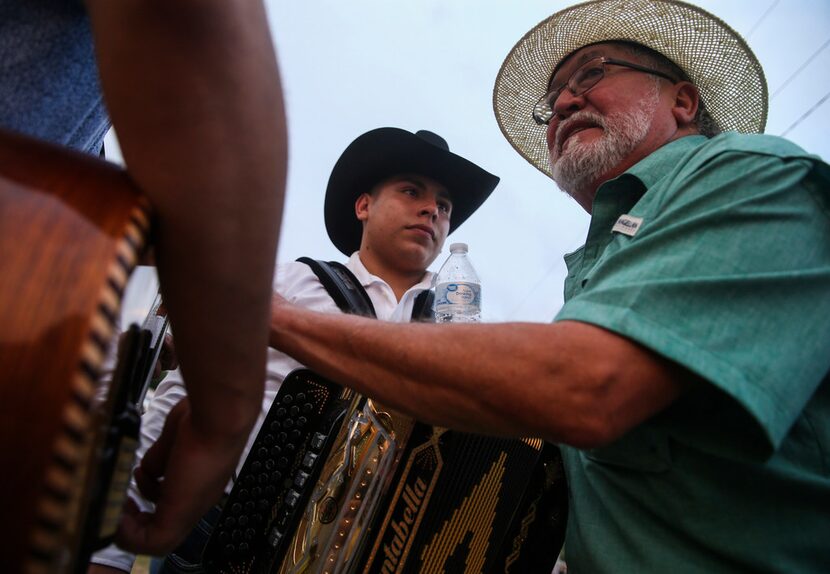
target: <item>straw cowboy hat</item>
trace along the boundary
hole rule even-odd
[[[550,176],[549,155],[545,139],[546,126],[538,126],[531,116],[534,105],[545,93],[554,70],[565,57],[584,46],[600,42],[619,40],[641,44],[659,52],[680,67],[697,87],[709,113],[723,131],[762,133],[766,124],[768,99],[766,82],[761,65],[744,40],[720,19],[697,7],[675,0],[595,0],[572,6],[554,14],[530,30],[510,51],[497,75],[493,97],[495,115],[503,134],[520,154],[543,173]]]
[[[325,223],[330,239],[341,252],[348,255],[359,249],[362,235],[362,225],[354,215],[355,200],[363,193],[368,192],[378,183],[394,175],[409,173],[427,176],[443,184],[449,191],[453,205],[449,230],[450,234],[469,217],[487,198],[499,182],[498,178],[466,159],[451,152],[445,140],[437,134],[424,130],[413,133],[398,128],[384,127],[367,132],[355,139],[342,154],[336,163],[329,178],[324,207]]]

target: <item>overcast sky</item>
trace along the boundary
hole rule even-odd
[[[343,259],[326,235],[321,212],[329,172],[344,148],[360,133],[385,125],[411,130],[428,129],[444,136],[453,150],[501,177],[501,182],[487,203],[450,237],[434,268],[446,258],[451,241],[465,241],[482,282],[485,320],[550,321],[562,304],[562,287],[565,271],[561,256],[581,246],[587,231],[588,215],[510,147],[497,126],[491,102],[494,79],[507,52],[534,25],[572,2],[529,0],[305,0],[301,2],[266,1],[278,54],[289,120],[289,181],[278,261],[291,260],[304,255],[325,259]],[[830,102],[819,103],[830,95],[830,4],[827,0],[702,0],[693,2],[721,18],[745,38],[765,68],[771,99],[767,133],[781,135],[814,106],[819,106],[786,136],[824,159],[830,158]]]

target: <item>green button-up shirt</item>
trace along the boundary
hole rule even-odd
[[[593,450],[562,448],[573,500],[565,549],[570,573],[830,572],[830,210],[830,166],[780,138],[729,133],[709,140],[701,136],[684,137],[663,147],[597,191],[586,246],[567,256],[566,302],[556,319],[589,322],[631,339],[698,374],[700,383],[670,407],[611,445]]]

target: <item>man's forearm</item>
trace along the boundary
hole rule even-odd
[[[246,0],[176,0],[169,3],[151,0],[87,0],[95,34],[104,93],[131,176],[149,197],[158,216],[156,256],[164,295],[176,337],[178,354],[192,402],[194,423],[206,430],[244,436],[259,410],[264,373],[268,304],[285,181],[285,124],[278,73],[262,2]]]
[[[271,344],[326,375],[426,422],[482,433],[518,436],[541,436],[549,440],[587,447],[607,443],[669,404],[680,392],[678,367],[652,356],[650,352],[595,326],[572,322],[554,324],[414,325],[385,323],[346,316],[324,315],[278,304],[272,313]]]

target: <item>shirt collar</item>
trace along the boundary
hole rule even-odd
[[[668,172],[680,162],[681,157],[705,141],[707,137],[699,135],[692,135],[683,137],[668,143],[653,152],[619,176],[600,185],[595,196],[592,208],[592,220],[608,217],[616,218],[619,214],[624,213],[635,205],[646,191],[653,186]]]
[[[681,157],[705,141],[705,136],[694,135],[683,137],[668,143],[653,152],[619,176],[600,185],[593,201],[590,225],[583,252],[588,259],[599,255],[612,238],[610,230],[619,217],[633,209],[646,192],[680,162]]]
[[[664,145],[650,154],[625,172],[639,179],[647,189],[654,185],[662,176],[676,166],[682,156],[692,149],[700,145],[708,139],[702,135],[692,135],[682,137]]]
[[[381,278],[370,273],[366,268],[359,256],[359,251],[355,251],[349,258],[346,264],[347,268],[352,272],[364,288],[367,288],[374,283],[381,283],[388,286],[388,283]],[[430,271],[426,271],[420,281],[415,285],[410,288],[407,292],[415,289],[419,290],[430,289],[434,273]]]

